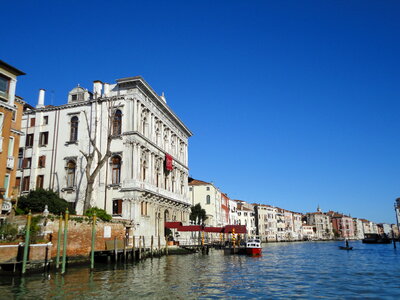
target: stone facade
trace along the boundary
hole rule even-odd
[[[190,203],[188,191],[188,138],[192,135],[190,131],[168,106],[165,97],[157,95],[142,77],[131,77],[117,80],[115,84],[111,84],[95,81],[91,92],[79,86],[70,91],[67,104],[59,106],[45,106],[44,101],[44,91],[40,92],[37,106],[25,111],[22,122],[25,134],[20,143],[21,165],[17,175],[21,183],[21,194],[36,188],[50,189],[59,193],[62,198],[74,203],[78,214],[82,214],[84,205],[87,182],[86,171],[87,161],[85,157],[96,147],[101,158],[96,155],[90,172],[106,153],[110,154],[95,180],[93,186],[93,193],[90,205],[103,208],[115,218],[129,220],[131,228],[135,229],[135,235],[153,236],[164,235],[164,221],[188,221]]]

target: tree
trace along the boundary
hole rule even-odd
[[[108,214],[107,213],[105,210],[95,207],[93,207],[85,211],[85,215],[91,217],[92,217],[95,212],[96,214],[96,216],[100,219],[107,222],[111,220],[112,218],[112,216]]]
[[[49,213],[58,214],[66,212],[67,207],[71,214],[76,214],[71,204],[65,200],[59,197],[58,194],[50,190],[39,189],[37,190],[32,190],[25,196],[20,197],[18,201],[18,208],[22,210],[26,213],[28,213],[30,209],[33,213],[42,213],[45,209],[46,204],[48,209]]]
[[[207,218],[205,209],[202,209],[201,205],[199,203],[194,206],[191,207],[191,212],[190,217],[189,217],[191,221],[197,222],[198,225],[202,224]]]
[[[95,181],[103,166],[111,156],[111,151],[110,149],[113,136],[112,135],[112,129],[114,116],[116,110],[114,106],[115,102],[114,100],[107,99],[105,103],[107,107],[107,116],[106,133],[107,137],[106,142],[106,148],[105,153],[102,153],[97,142],[97,136],[101,134],[98,130],[97,105],[97,101],[95,105],[95,118],[93,128],[91,128],[86,111],[84,113],[90,146],[88,152],[80,150],[86,161],[86,165],[84,171],[87,183],[86,188],[83,209],[84,212],[91,208],[92,198]]]

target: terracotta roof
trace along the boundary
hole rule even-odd
[[[212,184],[204,181],[203,181],[195,179],[191,179],[193,178],[189,179],[189,185],[210,185]]]

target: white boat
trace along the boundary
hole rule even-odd
[[[261,256],[262,252],[261,241],[258,237],[253,237],[255,238],[249,238],[246,243],[246,252],[248,255],[255,256]]]

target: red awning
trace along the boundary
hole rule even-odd
[[[245,234],[247,233],[245,225],[226,225],[224,229],[224,233],[232,233],[232,229],[235,229],[235,234]]]
[[[171,155],[167,154],[165,156],[165,164],[166,170],[171,171],[173,170],[173,164],[172,166],[173,159]]]
[[[205,227],[204,230],[205,232],[216,233],[221,233],[225,230],[224,229],[223,227]]]
[[[182,222],[165,222],[165,227],[171,229],[173,229],[178,228],[182,226]]]
[[[199,225],[190,225],[186,226],[182,226],[176,229],[179,231],[203,231],[203,226]]]

